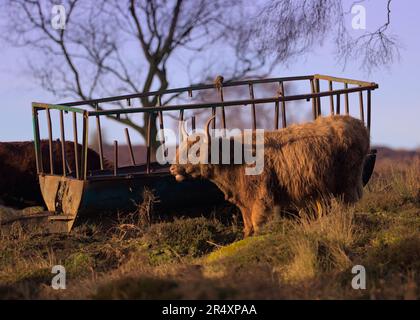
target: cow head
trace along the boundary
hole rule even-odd
[[[176,163],[171,165],[170,169],[170,173],[175,176],[175,179],[180,182],[188,177],[195,178],[202,176],[208,170],[207,165],[202,163],[203,157],[208,157],[208,148],[210,139],[209,128],[211,121],[213,121],[215,117],[213,116],[205,123],[205,134],[195,133],[192,135],[188,134],[185,128],[185,123],[181,122],[180,126],[181,132],[181,142],[176,152]],[[202,159],[199,163],[190,159],[191,151],[194,151],[193,155],[195,159]],[[207,149],[205,154],[200,154],[203,147]],[[201,148],[196,145],[200,142]]]

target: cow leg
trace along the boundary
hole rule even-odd
[[[242,216],[244,225],[244,237],[247,237],[253,234],[254,231],[251,216],[251,212],[248,208],[241,206],[239,206]]]
[[[252,216],[251,214],[253,228],[255,233],[259,232],[261,226],[267,221],[267,217],[270,212],[270,209],[265,202],[266,201],[257,201],[259,200],[255,201],[252,207]]]

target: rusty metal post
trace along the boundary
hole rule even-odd
[[[52,126],[51,119],[50,110],[48,107],[46,110],[47,121],[48,131],[49,150],[49,154],[50,170],[50,174],[54,174],[54,170],[53,153],[53,149]]]
[[[364,122],[364,113],[363,96],[363,91],[360,91],[359,94],[359,101],[360,113],[360,117],[363,122]]]
[[[226,122],[225,109],[224,107],[220,108],[222,109],[222,128],[225,129],[226,129]],[[223,87],[221,87],[218,89],[220,93],[220,98],[221,102],[224,102],[224,100]]]
[[[152,113],[150,112],[146,114],[148,115],[147,123],[147,128],[146,147],[146,172],[149,173],[150,173],[151,152],[151,123]]]
[[[317,117],[317,109],[316,98],[313,97],[312,100],[312,107],[313,119],[315,120]],[[314,94],[315,92],[315,87],[314,80],[312,79],[310,80],[311,88],[311,93]]]
[[[197,117],[193,116],[191,118],[192,123],[191,126],[193,133],[196,129],[196,118]]]
[[[77,122],[77,116],[76,112],[73,112],[73,125],[74,143],[74,156],[75,166],[76,178],[78,179],[80,178],[79,165],[78,146],[78,141]]]
[[[43,166],[42,157],[41,144],[39,126],[38,110],[34,107],[32,107],[33,124],[34,140],[35,153],[36,161],[37,172],[38,174],[43,173]]]
[[[60,111],[60,126],[61,144],[62,162],[63,172],[63,176],[65,176],[67,175],[66,164],[66,150],[65,141],[64,122],[64,117],[63,113],[64,113],[61,109]]]
[[[88,113],[86,110],[83,114],[83,136],[82,149],[83,147],[82,153],[81,166],[83,179],[85,180],[87,179],[88,167],[88,161],[87,163],[88,155],[88,139],[89,129],[88,131],[89,123],[89,118]]]
[[[125,132],[126,140],[129,150],[131,162],[134,167],[136,164],[134,156],[134,154],[132,146],[130,137],[128,128],[125,128]]]
[[[159,128],[161,131],[161,141],[163,148],[162,147],[163,159],[166,155],[165,146],[165,138],[163,130],[164,130],[163,112],[161,111],[158,112],[159,122]],[[159,108],[162,104],[161,103],[161,95],[157,96],[157,105]]]
[[[178,132],[180,143],[182,143],[181,138],[182,138],[181,135],[181,130],[180,132],[181,127],[179,126],[183,125],[184,117],[184,111],[182,108],[180,111],[179,109],[179,113],[178,128]],[[189,93],[191,92],[189,91],[188,91]]]
[[[118,166],[118,141],[116,140],[114,140],[114,176],[117,176]]]
[[[348,93],[345,93],[345,111],[346,115],[349,115],[349,98]],[[345,89],[348,89],[348,83],[345,83],[344,86]]]
[[[319,115],[320,117],[322,112],[321,107],[321,97],[318,97],[316,100],[317,118]],[[319,93],[320,91],[320,80],[318,79],[316,79],[316,93]]]
[[[334,98],[332,94],[330,96],[330,114],[333,115],[334,115]],[[332,81],[329,81],[329,91],[333,91],[333,85]]]
[[[96,118],[97,131],[98,139],[97,143],[98,143],[99,156],[100,160],[100,169],[102,170],[104,169],[103,150],[102,133],[101,129],[100,116],[97,115]]]
[[[212,117],[214,117],[214,121],[213,119],[212,124],[213,133],[215,132],[216,126],[216,108],[214,107],[212,107]]]
[[[367,124],[368,130],[370,133],[371,125],[371,90],[368,90],[367,93]]]
[[[252,102],[252,128],[254,132],[256,129],[256,107],[254,102]],[[252,100],[255,99],[254,95],[254,91],[253,84],[249,84],[249,91],[250,97]]]
[[[340,115],[340,94],[337,94],[336,103],[336,114],[339,115]]]
[[[287,102],[283,101],[281,103],[282,122],[282,127],[285,128],[286,128],[287,124],[286,117],[286,103]],[[284,86],[283,82],[280,82],[280,87],[282,96],[284,97],[285,95]]]
[[[275,104],[275,109],[274,126],[275,130],[278,130],[279,128],[279,101],[276,101]]]

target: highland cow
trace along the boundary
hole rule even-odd
[[[286,210],[292,208],[301,208],[313,203],[334,197],[340,197],[346,203],[353,203],[361,198],[363,189],[362,178],[363,164],[370,147],[369,134],[363,122],[349,116],[332,116],[328,117],[320,117],[313,122],[292,126],[276,131],[264,132],[264,171],[259,175],[244,175],[246,164],[190,164],[173,164],[170,170],[178,182],[187,177],[209,179],[224,193],[226,199],[237,206],[241,211],[244,223],[245,237],[257,232],[270,213],[276,208]],[[189,141],[184,147],[190,148],[196,141]],[[209,120],[206,125],[206,135],[209,136]],[[179,160],[179,147],[176,154]],[[243,135],[238,138],[243,141]]]
[[[5,204],[19,207],[31,204],[43,205],[43,201],[38,181],[35,157],[34,143],[30,141],[22,142],[0,142],[0,198]],[[53,141],[53,164],[54,174],[63,174],[62,163],[61,143],[58,141]],[[68,171],[75,170],[74,146],[73,142],[66,142],[66,156]],[[43,156],[43,166],[45,174],[50,172],[49,155],[49,146],[48,141],[41,140],[41,152]],[[88,148],[88,170],[100,169],[99,155],[94,151]],[[82,148],[79,143],[78,148],[80,157]]]

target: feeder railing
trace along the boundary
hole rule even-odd
[[[258,105],[267,104],[274,104],[274,128],[279,129],[279,119],[281,115],[281,124],[284,129],[287,125],[286,108],[286,102],[303,100],[312,101],[312,110],[314,120],[322,114],[321,97],[329,97],[329,104],[330,114],[340,114],[341,96],[344,96],[345,115],[350,113],[349,95],[353,93],[359,93],[360,118],[363,122],[365,118],[363,92],[367,90],[366,101],[366,126],[370,131],[371,121],[371,91],[379,87],[376,83],[316,74],[314,75],[226,82],[216,88],[219,93],[218,101],[162,105],[162,96],[167,95],[185,93],[191,98],[195,90],[215,89],[214,85],[207,84],[180,88],[95,99],[57,104],[33,103],[33,123],[37,169],[39,174],[46,174],[43,165],[38,114],[41,110],[46,112],[48,130],[49,174],[56,174],[54,166],[52,128],[50,110],[58,110],[60,115],[60,138],[62,158],[62,173],[65,177],[71,173],[77,179],[85,180],[88,176],[87,160],[88,146],[88,123],[89,117],[95,117],[98,134],[98,144],[101,170],[103,171],[104,165],[101,124],[100,117],[104,116],[118,118],[122,115],[141,113],[146,114],[146,173],[151,174],[151,131],[152,121],[159,120],[158,127],[164,129],[164,112],[173,111],[179,111],[179,120],[184,120],[184,110],[193,110],[210,109],[215,116],[217,108],[221,108],[222,112],[221,127],[226,128],[225,108],[236,106],[251,106],[251,113],[252,127],[255,131],[257,124],[256,120]],[[75,160],[74,171],[69,167],[66,160],[64,114],[72,113],[73,119],[74,153]],[[284,83],[292,81],[309,81],[311,93],[286,95],[284,89]],[[248,86],[249,99],[225,100],[223,88],[235,86]],[[275,83],[278,82],[278,91],[270,97],[256,98],[254,91],[254,85],[259,84]],[[156,97],[158,105],[151,107],[132,107],[131,100],[145,98],[148,97]],[[99,103],[114,102],[126,100],[129,107],[122,109],[99,109]],[[82,148],[80,155],[78,149],[77,114],[83,115],[83,125]],[[128,129],[125,127],[126,139],[130,154],[131,164],[135,166],[140,165],[135,161]],[[114,166],[113,175],[118,177],[118,141],[114,145]],[[84,105],[93,106],[96,110],[90,111],[78,108]],[[321,91],[321,82],[328,84],[328,90]],[[343,84],[342,88],[337,87],[337,83]],[[195,116],[194,118],[193,129],[195,129]],[[215,128],[215,120],[212,127]],[[334,106],[334,95],[336,99]]]

